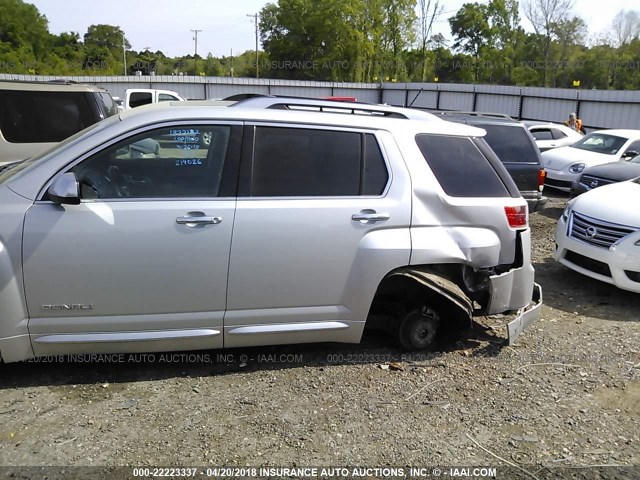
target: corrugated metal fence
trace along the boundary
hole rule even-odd
[[[640,129],[640,91],[612,91],[479,85],[424,83],[395,83],[373,84],[297,81],[265,79],[214,77],[166,76],[108,76],[56,77],[0,74],[0,80],[11,80],[42,81],[64,79],[84,83],[96,84],[105,88],[114,96],[122,97],[127,88],[153,88],[173,90],[190,99],[224,98],[234,94],[245,93],[322,97],[327,96],[340,96],[355,97],[360,101],[426,109],[477,111],[505,113],[515,118],[559,122],[564,121],[570,112],[576,112],[588,128],[631,128]]]

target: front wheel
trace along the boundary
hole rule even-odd
[[[402,320],[398,332],[398,340],[403,349],[410,350],[422,350],[431,346],[434,342],[440,322],[440,316],[432,309],[426,306],[409,312]]]

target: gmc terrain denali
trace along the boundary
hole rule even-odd
[[[541,294],[531,263],[527,205],[505,169],[482,138],[485,131],[398,108],[373,106],[327,111],[298,111],[215,107],[209,102],[168,102],[127,111],[89,127],[36,158],[4,166],[0,171],[0,352],[6,363],[51,354],[175,351],[310,342],[359,342],[365,326],[385,328],[408,350],[429,347],[439,327],[468,324],[473,316],[509,312],[516,314],[507,327],[510,342],[540,314]]]

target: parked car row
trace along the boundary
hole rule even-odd
[[[640,130],[624,129],[611,129],[591,132],[570,145],[542,152],[542,164],[546,171],[546,187],[570,193],[571,197],[557,225],[555,234],[556,244],[555,259],[566,267],[594,279],[614,285],[622,289],[640,293],[640,211],[636,206],[640,204]]]
[[[546,186],[570,193],[572,187],[579,179],[581,174],[589,167],[612,162],[622,162],[627,161],[640,154],[640,130],[611,129],[595,131],[586,135],[582,139],[570,146],[559,148],[544,152],[542,156],[543,166],[546,171]]]

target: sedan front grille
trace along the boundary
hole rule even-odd
[[[639,230],[638,228],[608,222],[577,213],[573,212],[571,218],[569,229],[569,236],[586,243],[597,247],[608,248],[622,238],[630,234]]]
[[[608,179],[603,178],[589,175],[584,175],[580,178],[579,183],[588,189],[596,188],[608,184],[615,183],[615,181]]]

